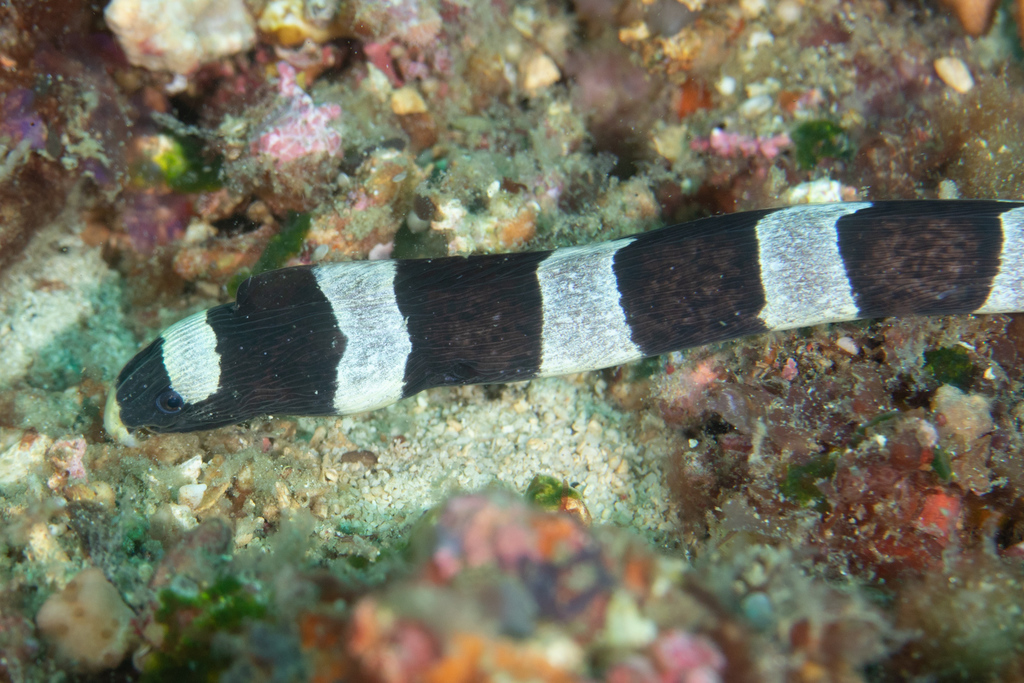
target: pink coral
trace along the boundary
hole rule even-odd
[[[537,541],[532,529],[521,523],[526,508],[522,503],[506,507],[493,505],[484,496],[464,496],[452,500],[442,514],[439,523],[441,541],[434,555],[435,568],[445,580],[450,579],[464,567],[477,568],[496,562],[506,570],[511,570],[525,560],[540,561],[540,556],[536,546]]]
[[[295,68],[282,61],[277,66],[280,75],[279,90],[280,97],[287,99],[287,104],[274,115],[264,127],[264,131],[253,145],[253,152],[272,158],[279,169],[285,164],[313,155],[335,156],[341,148],[341,135],[327,124],[341,116],[341,107],[336,104],[315,105],[311,97],[298,86]]]
[[[672,630],[659,637],[652,647],[654,658],[663,674],[662,681],[678,681],[686,683],[716,683],[721,680],[721,674],[726,664],[726,659],[714,642],[702,636],[693,635],[679,630]]]
[[[799,370],[796,361],[792,358],[788,358],[780,374],[781,378],[786,381],[793,381],[799,374]]]
[[[699,138],[691,141],[691,148],[695,151],[703,152],[710,151],[721,157],[735,157],[739,156],[752,157],[761,156],[767,159],[773,159],[793,143],[787,133],[770,136],[757,137],[725,131],[720,128],[714,128],[707,139]]]
[[[363,50],[369,62],[387,76],[391,84],[395,87],[400,87],[404,84],[403,81],[396,72],[394,60],[391,55],[391,50],[397,44],[393,41],[387,41],[385,42],[369,42],[364,45]]]

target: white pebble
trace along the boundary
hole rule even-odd
[[[192,484],[181,486],[178,493],[178,500],[180,504],[194,510],[200,505],[207,487],[205,484]]]
[[[217,235],[216,229],[208,222],[197,219],[193,219],[189,224],[182,239],[182,241],[188,244],[199,244]]]
[[[394,247],[394,241],[384,243],[379,243],[370,249],[367,256],[368,260],[385,260],[390,258]]]
[[[197,481],[203,467],[202,457],[197,455],[192,458],[178,465],[177,468],[182,475],[188,480],[194,483]]]
[[[768,112],[771,108],[773,104],[772,98],[768,95],[761,95],[747,99],[738,108],[739,113],[745,118],[750,119],[756,118]]]
[[[962,94],[969,92],[974,86],[974,80],[968,68],[964,62],[958,58],[952,57],[943,57],[935,60],[934,65],[935,70],[938,75],[949,87]]]
[[[748,49],[755,50],[763,45],[770,45],[774,43],[774,37],[769,31],[753,31],[748,38]]]
[[[544,53],[535,53],[524,60],[520,65],[520,72],[523,88],[528,92],[533,94],[555,83],[561,78],[561,74],[555,62]]]
[[[801,183],[791,188],[787,193],[787,204],[814,204],[838,202],[843,200],[841,183],[827,178],[821,178],[816,180]]]
[[[957,184],[954,180],[948,179],[944,179],[939,183],[938,192],[938,197],[941,199],[957,199],[961,198],[960,192]]]
[[[754,19],[764,12],[767,6],[766,0],[740,0],[740,8],[744,15],[748,19]]]
[[[843,336],[836,340],[836,345],[845,352],[853,356],[859,355],[860,350],[859,345],[851,338],[847,336]]]
[[[795,0],[783,0],[776,6],[776,16],[781,22],[787,25],[795,24],[801,18],[802,10],[800,3]]]
[[[737,83],[736,79],[730,76],[723,76],[716,85],[718,92],[724,96],[732,96],[736,91],[737,87]]]

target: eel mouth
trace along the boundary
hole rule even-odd
[[[104,427],[109,436],[119,443],[125,446],[134,447],[138,445],[138,441],[129,431],[123,423],[120,417],[120,406],[117,400],[116,393],[116,387],[112,386],[109,390],[104,413]]]

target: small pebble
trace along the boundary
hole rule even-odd
[[[209,223],[205,221],[197,219],[193,219],[189,224],[182,239],[185,244],[199,244],[217,235],[217,230]]]
[[[859,345],[851,338],[847,336],[843,336],[836,340],[836,345],[843,351],[852,356],[858,355],[860,351]]]
[[[754,31],[749,35],[748,42],[748,49],[755,50],[764,45],[770,45],[774,43],[774,37],[769,31]]]
[[[626,43],[636,42],[648,39],[651,34],[650,30],[645,22],[641,21],[630,26],[619,29],[618,37],[621,42]]]
[[[560,71],[554,61],[546,55],[538,52],[527,57],[520,65],[520,70],[523,88],[529,92],[533,93],[557,82],[561,77]]]
[[[372,247],[368,253],[367,257],[369,261],[381,260],[385,260],[390,258],[394,248],[394,242],[391,241],[386,243],[379,243]]]
[[[817,204],[843,201],[843,188],[840,182],[825,178],[801,183],[789,189],[787,195],[787,204]]]
[[[65,663],[75,672],[94,673],[115,668],[122,662],[136,640],[132,627],[133,612],[123,601],[118,591],[98,568],[88,568],[79,573],[63,590],[53,594],[45,601],[35,618],[40,633],[53,648],[49,653]]]
[[[183,477],[194,483],[198,480],[203,468],[203,461],[201,455],[197,455],[178,465],[177,468]]]
[[[410,86],[405,86],[393,92],[391,96],[391,106],[392,110],[395,114],[400,116],[426,113],[427,109],[425,102],[416,90]]]
[[[736,79],[730,76],[723,76],[716,85],[718,92],[724,96],[730,96],[736,93],[737,87],[737,83]]]
[[[754,119],[766,113],[772,108],[773,101],[770,95],[760,95],[748,99],[741,104],[738,109],[741,116],[748,119]]]
[[[958,58],[952,57],[942,57],[934,61],[934,68],[939,77],[950,87],[959,93],[963,94],[969,92],[974,86],[974,80],[968,68],[964,62]]]
[[[365,450],[354,450],[344,453],[339,460],[340,463],[356,463],[368,468],[374,467],[378,461],[377,455],[371,451]]]
[[[941,199],[960,199],[961,195],[956,181],[949,179],[944,179],[939,183],[938,192],[938,197]]]
[[[191,484],[179,487],[178,499],[180,504],[194,510],[200,505],[207,487],[205,484]]]
[[[745,18],[750,19],[754,19],[761,15],[766,10],[767,6],[766,0],[740,0],[739,6]]]
[[[764,592],[756,591],[745,596],[741,602],[741,608],[745,616],[757,629],[762,630],[769,628],[772,624],[774,620],[774,610],[770,599]]]
[[[776,6],[775,15],[783,24],[790,25],[794,24],[800,20],[802,12],[802,8],[800,4],[797,0],[783,0]]]

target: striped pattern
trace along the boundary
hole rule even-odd
[[[404,396],[412,395],[429,387],[524,380],[535,376],[541,363],[542,297],[536,274],[538,265],[550,252],[402,261],[397,262],[394,295],[399,309],[405,317],[412,349],[405,364]]]
[[[411,344],[405,319],[397,304],[394,294],[395,262],[377,261],[345,264],[345,267],[321,267],[314,270],[318,285],[331,305],[339,331],[346,339],[347,349],[340,359],[335,370],[336,383],[332,401],[333,412],[343,414],[371,410],[394,402],[403,397],[405,363],[411,351]]]
[[[634,240],[626,239],[589,246],[561,249],[553,252],[537,266],[537,276],[542,298],[541,361],[538,374],[546,376],[575,372],[584,369],[606,367],[622,363],[643,356],[632,340],[630,327],[626,322],[613,265],[616,254]]]
[[[859,312],[839,248],[837,220],[871,206],[862,202],[830,206],[801,206],[777,211],[761,219],[756,226],[759,254],[760,275],[766,302],[758,316],[769,329],[784,329],[857,318]]]
[[[164,334],[161,352],[164,367],[170,382],[170,388],[175,391],[188,403],[197,403],[206,399],[216,392],[220,384],[220,359],[217,349],[218,339],[217,334],[207,322],[207,312],[203,311],[186,318],[170,329]]]
[[[639,235],[616,255],[614,266],[624,314],[632,333],[632,339],[644,357],[768,330],[758,315],[767,302],[758,269],[759,247],[756,234],[757,223],[773,211],[754,211],[700,220]]]
[[[978,309],[978,313],[998,313],[1024,310],[1024,208],[1016,208],[1001,214],[1000,218],[1002,241],[1000,256],[1000,267],[985,303]]]
[[[266,414],[340,414],[375,409],[434,386],[513,381],[605,367],[642,357],[759,332],[881,315],[1024,311],[1024,204],[992,201],[835,203],[756,211],[704,219],[606,243],[546,252],[422,260],[348,263],[286,269],[250,278],[239,291],[237,301],[190,317],[173,326],[124,367],[107,415],[108,430],[124,440],[139,426],[162,432],[205,429]],[[155,404],[170,391],[179,394],[185,407],[163,411]]]

